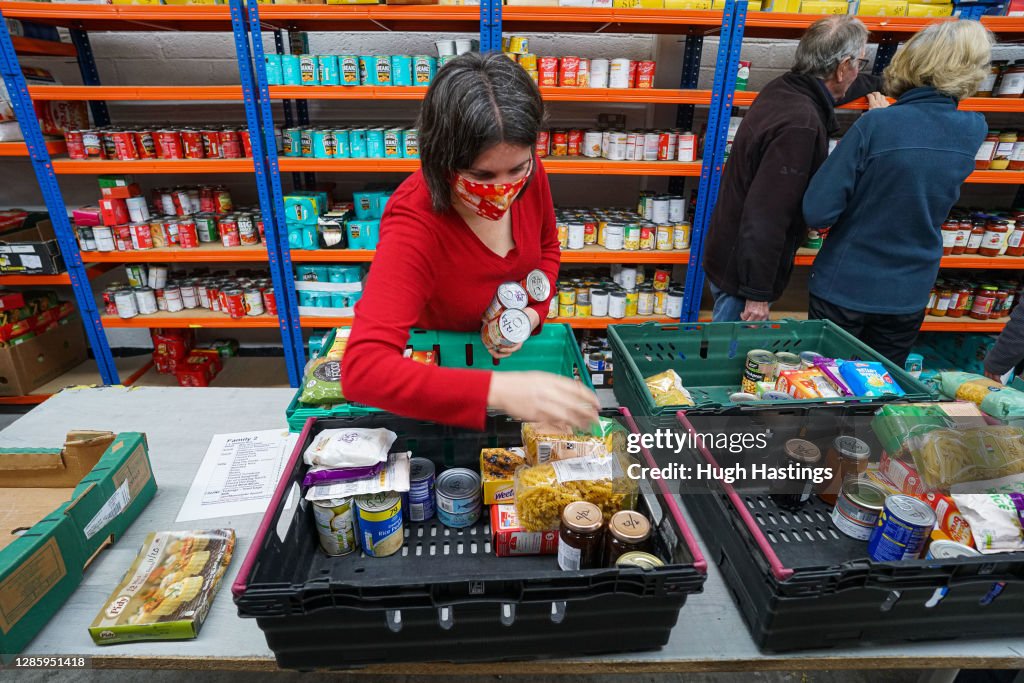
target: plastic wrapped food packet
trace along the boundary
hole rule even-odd
[[[1016,552],[1024,550],[1024,475],[1016,475],[995,480],[955,486],[951,496],[962,514],[970,525],[973,534],[975,546],[981,553]]]
[[[923,481],[930,488],[947,492],[954,484],[999,478],[1024,473],[1024,428],[997,425],[962,429],[935,429],[909,439],[905,443],[914,461],[915,466]]]
[[[624,427],[613,419],[601,417],[596,424],[592,425],[591,430],[585,433],[554,425],[543,423],[523,423],[521,431],[528,464],[541,464],[552,461],[611,453],[625,453],[627,433]]]
[[[845,361],[837,367],[842,379],[854,396],[869,396],[874,397],[888,395],[904,396],[905,392],[892,378],[882,364],[877,362],[851,361]]]
[[[951,403],[886,404],[876,412],[871,424],[872,429],[887,453],[898,458],[910,457],[904,448],[905,442],[912,437],[919,436],[936,429],[981,427],[986,424],[980,411],[974,404],[963,401]]]
[[[616,512],[625,509],[634,509],[638,484],[624,473],[632,459],[624,455],[604,455],[579,458],[520,468],[516,471],[514,488],[516,511],[522,528],[529,531],[537,531],[557,529],[562,511],[570,502],[587,501],[599,507],[606,521]]]
[[[670,369],[645,379],[645,383],[653,399],[656,406],[661,407],[675,405],[693,406],[694,402],[691,395],[683,386],[681,378],[674,370]]]
[[[1024,393],[983,376],[965,372],[944,372],[939,375],[938,380],[942,393],[947,396],[975,403],[987,414],[1017,424],[1024,424]]]
[[[387,460],[390,449],[398,437],[395,433],[387,429],[342,428],[321,430],[304,452],[304,459],[307,465],[334,468],[361,467],[373,466]]]

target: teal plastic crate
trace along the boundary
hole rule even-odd
[[[664,415],[682,410],[711,413],[722,412],[740,405],[763,406],[821,404],[822,400],[759,401],[755,403],[735,404],[728,400],[731,394],[739,391],[747,353],[753,349],[795,353],[815,351],[827,357],[881,362],[906,394],[905,400],[937,400],[937,393],[830,321],[819,320],[805,321],[782,320],[758,322],[615,325],[609,327],[609,338],[614,356],[614,389],[617,400],[637,415]],[[643,379],[673,368],[693,397],[696,406],[655,406]],[[843,399],[828,399],[829,403],[888,400],[886,398],[848,397]]]
[[[453,368],[470,368],[503,371],[543,371],[581,380],[588,388],[594,388],[579,346],[569,324],[545,324],[539,334],[532,336],[519,351],[506,359],[497,361],[489,354],[478,333],[467,333],[419,330],[412,330],[407,347],[417,351],[435,351],[439,366]],[[286,414],[290,431],[299,432],[309,417],[348,417],[381,411],[375,408],[353,403],[342,404],[329,408],[300,403],[301,387],[288,406]],[[323,348],[329,349],[334,339],[333,331],[325,340]]]

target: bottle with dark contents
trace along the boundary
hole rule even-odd
[[[852,436],[838,436],[833,441],[826,455],[825,466],[832,470],[832,478],[821,485],[818,494],[822,501],[831,506],[835,505],[842,483],[848,477],[856,477],[866,471],[871,454],[870,447],[862,440]]]
[[[584,501],[576,501],[567,505],[563,510],[560,523],[558,551],[557,555],[559,567],[563,570],[569,571],[583,569],[598,568],[602,566],[603,552],[603,529],[604,523],[602,511],[594,504]]]
[[[637,551],[652,553],[651,528],[649,520],[643,515],[634,511],[624,510],[614,514],[609,521],[605,540],[603,567],[613,567],[620,556],[628,552]]]
[[[776,504],[785,509],[796,510],[803,506],[810,498],[813,492],[813,478],[809,477],[805,479],[773,479],[771,497]],[[822,459],[821,450],[813,443],[804,439],[791,439],[785,442],[782,453],[781,467],[786,468],[793,465],[802,469],[818,466]]]

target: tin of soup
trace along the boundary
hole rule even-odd
[[[363,550],[368,557],[383,557],[392,555],[402,547],[404,540],[404,533],[401,508],[401,497],[396,492],[383,492],[355,497],[357,523],[360,531]]]
[[[936,514],[929,505],[922,500],[909,496],[901,494],[890,496],[886,499],[877,524],[868,540],[868,553],[871,558],[879,562],[918,559],[936,520]]]
[[[464,468],[454,468],[445,471],[436,478],[435,488],[438,519],[446,526],[454,528],[462,528],[470,526],[479,519],[482,507],[481,480],[477,472]]]
[[[435,488],[436,484],[435,467],[432,461],[421,457],[411,458],[410,467],[410,491],[404,495],[406,503],[403,507],[409,520],[413,522],[422,522],[431,519],[435,513]]]

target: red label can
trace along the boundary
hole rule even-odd
[[[214,188],[215,213],[226,213],[233,210],[233,203],[230,193],[226,187],[218,186]]]
[[[207,158],[221,158],[219,131],[210,129],[201,130],[201,137],[204,153]]]
[[[583,131],[578,129],[571,129],[567,135],[567,154],[570,156],[580,156],[582,152]]]
[[[96,130],[81,130],[82,138],[82,142],[85,154],[85,158],[101,159],[105,158],[105,147],[103,143],[103,136],[100,131]]]
[[[669,132],[659,132],[657,159],[661,161],[674,160],[676,155],[676,146],[677,144],[676,135]]]
[[[553,156],[566,156],[568,153],[568,133],[563,130],[556,130],[551,132],[551,152]]]
[[[239,129],[239,135],[242,147],[243,156],[250,159],[253,155],[252,151],[250,133],[248,129]]]
[[[215,283],[211,283],[207,285],[207,297],[210,310],[217,312],[222,311],[223,309],[221,298],[221,294],[219,285]]]
[[[597,243],[598,231],[596,222],[584,222],[584,245],[593,245]]]
[[[656,226],[641,226],[640,231],[640,250],[652,250],[655,248],[656,234]]]
[[[559,77],[559,84],[564,87],[575,87],[578,85],[577,81],[579,72],[580,62],[580,58],[573,56],[566,56],[561,58],[560,62]]]
[[[265,313],[272,316],[277,316],[276,296],[273,288],[267,286],[262,292]]]
[[[69,130],[65,132],[65,141],[69,158],[79,160],[88,158],[83,137],[83,132],[79,130]]]
[[[103,154],[102,158],[107,159],[116,159],[117,150],[112,136],[111,131],[102,131],[101,135],[101,139],[103,147]]]
[[[650,89],[654,87],[654,83],[656,64],[654,61],[641,61],[632,63],[635,67],[636,71],[634,83],[634,87]]]
[[[248,246],[259,244],[259,235],[251,214],[239,214],[236,220],[238,227],[239,238],[240,244]]]
[[[152,159],[157,158],[157,152],[156,143],[154,137],[154,132],[149,130],[140,130],[134,132],[136,150],[140,158],[147,159]]]
[[[119,251],[130,251],[134,250],[131,230],[128,225],[114,226],[111,230],[114,234],[116,249]]]
[[[639,62],[631,59],[629,67],[629,75],[628,82],[630,87],[636,87],[636,82]]]
[[[538,59],[538,82],[540,86],[559,86],[559,59],[556,57],[549,57],[545,56]]]
[[[153,244],[150,226],[148,223],[137,223],[129,225],[132,244],[135,250],[145,250],[153,248]]]
[[[183,143],[183,135],[176,130],[158,130],[155,136],[157,153],[158,157],[164,159],[181,159],[185,158]]]
[[[223,291],[224,309],[232,319],[239,319],[246,317],[246,308],[244,298],[244,292],[240,289],[228,289]]]
[[[205,157],[204,147],[202,134],[198,131],[186,129],[181,131],[180,136],[183,149],[183,157],[187,159],[200,159]]]
[[[114,156],[117,160],[137,160],[139,156],[135,148],[134,140],[134,136],[131,132],[125,131],[112,131],[109,136],[113,142],[115,151]]]
[[[190,219],[178,221],[178,229],[177,234],[179,247],[188,249],[198,248],[199,244],[197,228],[195,221]]]
[[[179,190],[175,189],[172,194],[175,208],[175,214],[179,216],[187,215],[191,213],[192,203],[187,190]]]
[[[241,245],[239,232],[237,223],[233,217],[225,217],[218,222],[218,228],[221,239],[222,246],[228,248],[233,247],[237,247]]]
[[[550,132],[547,130],[542,130],[538,132],[537,141],[535,147],[535,153],[538,158],[548,157],[550,150]]]
[[[200,201],[200,213],[216,213],[216,205],[214,189],[212,186],[202,186],[199,191]]]
[[[219,141],[221,156],[223,158],[237,159],[242,157],[242,146],[238,130],[226,129],[219,132]]]
[[[258,232],[260,242],[265,242],[265,227],[263,219],[261,215],[256,214],[253,219]]]

